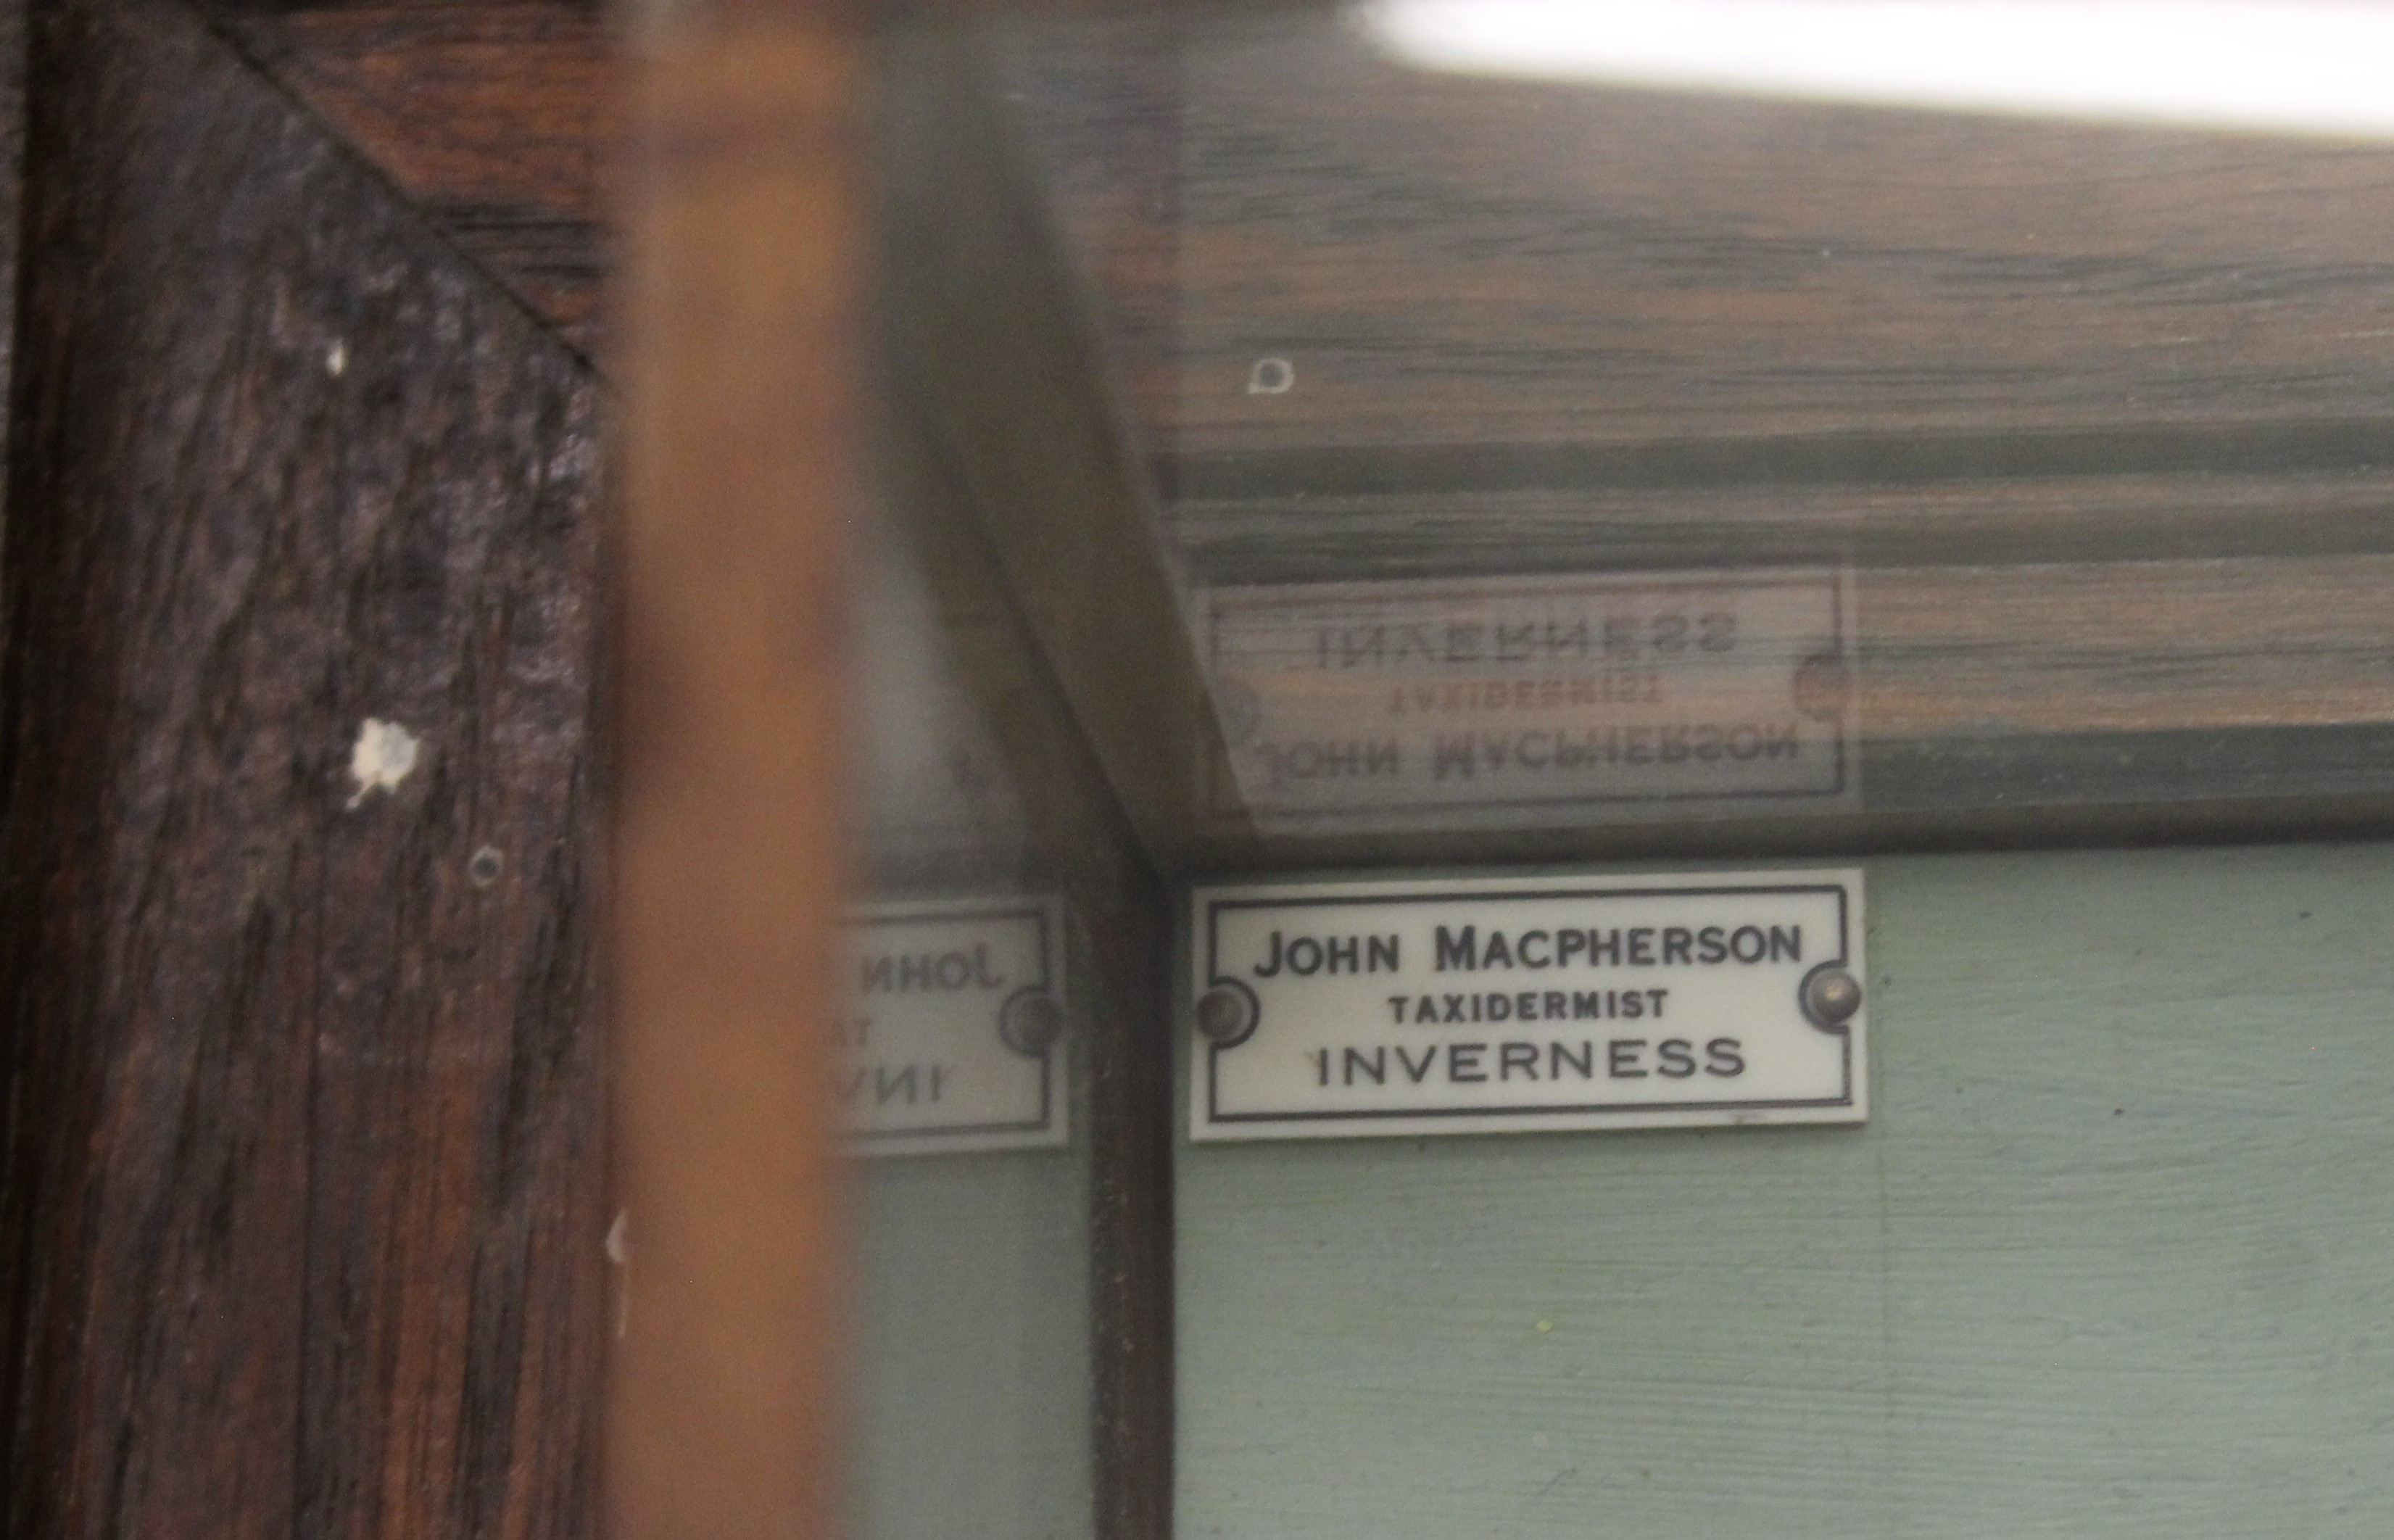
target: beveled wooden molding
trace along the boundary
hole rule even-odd
[[[604,185],[621,164],[619,122],[625,59],[604,11],[582,0],[485,0],[468,5],[407,0],[195,0],[256,64],[364,157],[445,236],[585,357],[602,359],[605,337],[598,302],[609,257]]]
[[[1247,835],[1243,818],[1215,809],[1220,788],[1233,784],[1206,675],[1185,614],[1184,586],[1158,533],[1144,470],[1103,374],[1102,350],[1035,191],[1006,152],[1012,136],[992,102],[979,59],[967,41],[923,31],[891,42],[885,102],[887,296],[902,389],[917,393],[950,445],[969,509],[1132,823],[1153,859],[1167,870],[1186,864],[1200,840]]]
[[[798,23],[655,43],[637,63],[622,314],[628,401],[622,555],[622,795],[618,811],[616,1128],[631,1260],[628,1306],[612,1376],[607,1486],[612,1534],[718,1540],[830,1534],[839,1509],[841,1296],[831,994],[846,839],[844,522],[858,445],[856,319],[863,257],[856,125],[861,40],[844,25]]]

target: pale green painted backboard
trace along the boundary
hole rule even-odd
[[[1867,862],[1874,1112],[1868,1126],[1182,1146],[1177,1152],[1177,1532],[1183,1540],[1480,1540],[1484,1537],[2372,1536],[2394,1533],[2394,849],[2374,846],[1896,858]]]
[[[865,1163],[859,1176],[855,1422],[848,1532],[862,1540],[1085,1540],[1093,1527],[1086,1150],[1078,1148],[879,1159]]]

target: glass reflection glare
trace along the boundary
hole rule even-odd
[[[1421,68],[1855,104],[2334,136],[2383,137],[2394,133],[2394,94],[2386,85],[2394,56],[2394,7],[2368,4],[2228,3],[2224,0],[2143,0],[2139,3],[2023,3],[2019,0],[1631,0],[1592,6],[1573,0],[1374,0],[1357,12],[1366,34],[1392,55]]]

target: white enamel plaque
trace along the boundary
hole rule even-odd
[[[856,910],[848,927],[839,1086],[852,1146],[874,1154],[928,1153],[1063,1145],[1068,1139],[1060,907],[1051,899],[1024,899],[878,905]]]
[[[1202,599],[1230,773],[1217,799],[1271,827],[1374,828],[1516,823],[1566,807],[1601,818],[1672,817],[1853,804],[1858,787],[1850,671],[1850,585],[1835,570],[1356,582],[1213,588]]]
[[[1789,1123],[1861,1123],[1867,1111],[1861,873],[1834,870],[1286,885],[1200,888],[1192,894],[1191,1138],[1209,1140]]]

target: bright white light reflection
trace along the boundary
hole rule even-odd
[[[2349,137],[2394,136],[2394,5],[2218,0],[1366,0],[1356,16],[1376,45],[1419,68],[1851,103]]]

